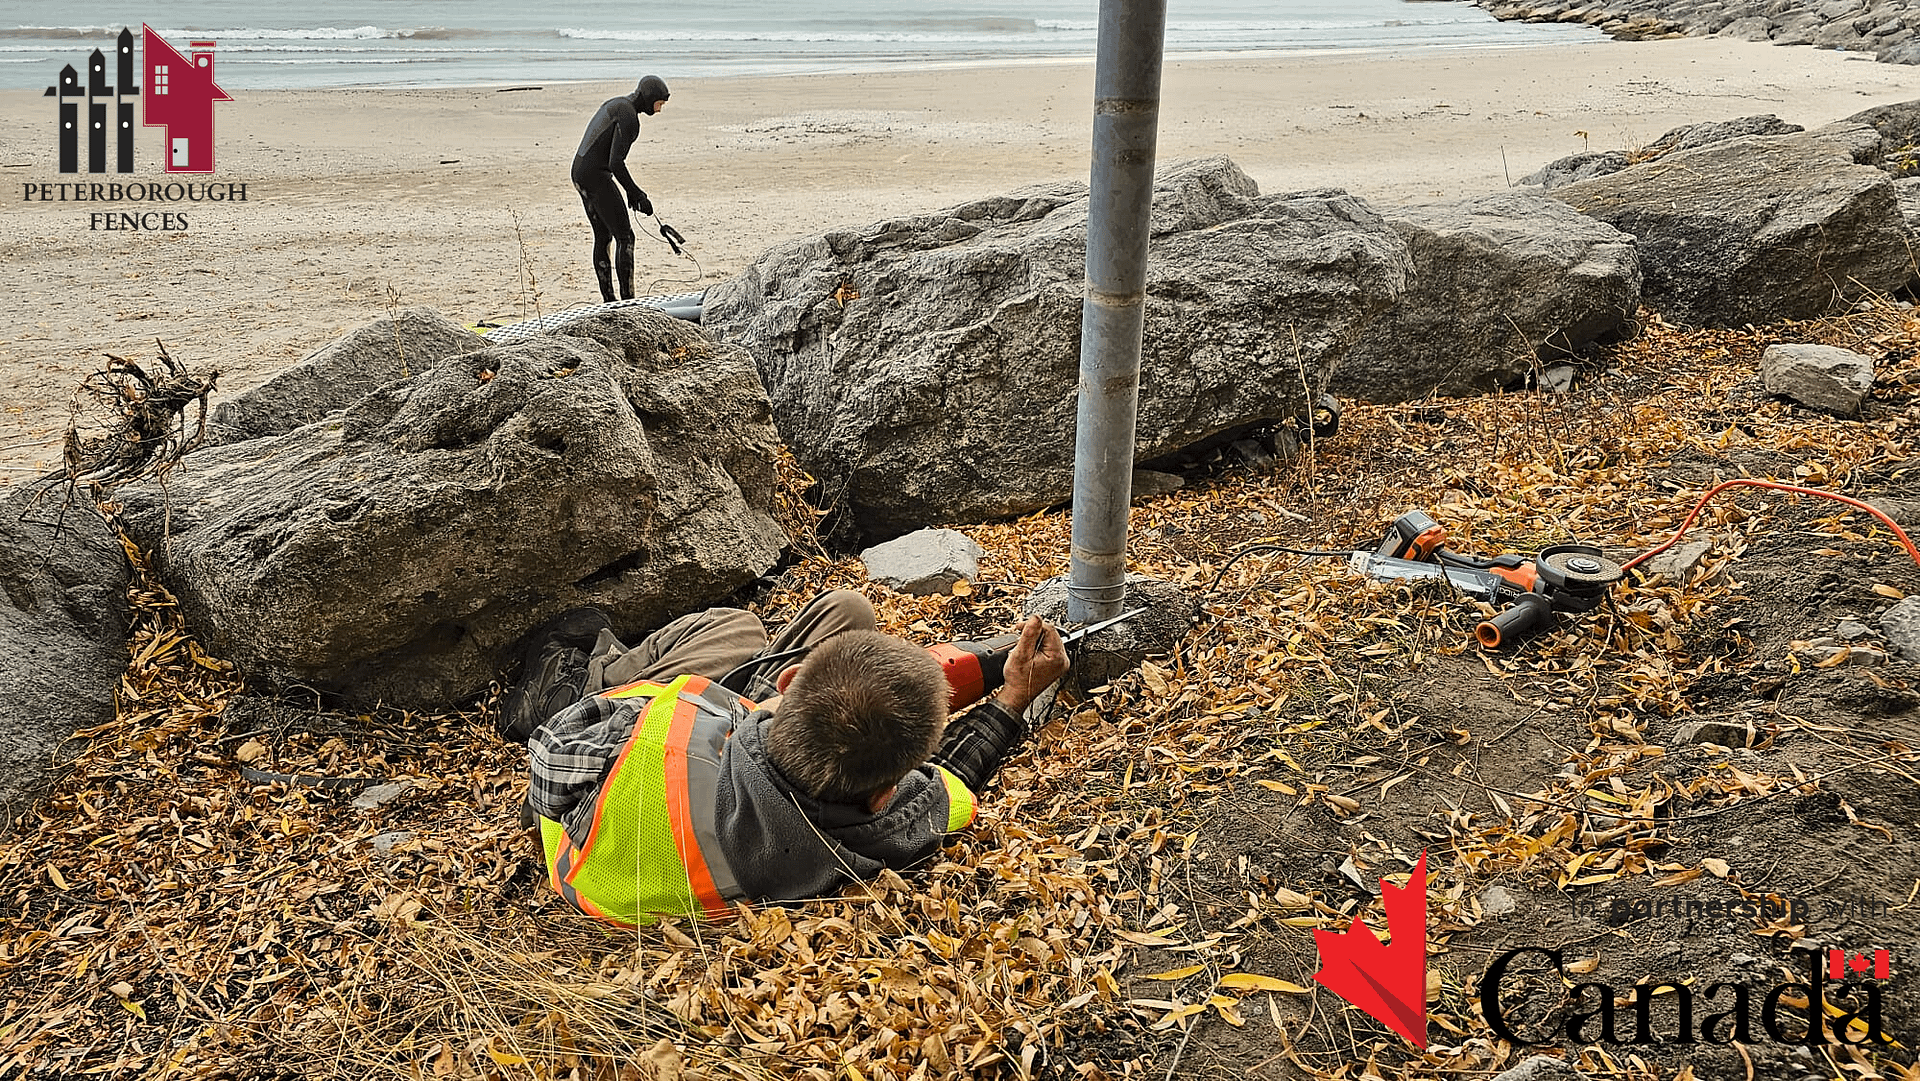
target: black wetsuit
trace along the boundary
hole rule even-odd
[[[634,234],[627,211],[630,206],[650,214],[651,203],[630,174],[625,159],[639,132],[639,113],[653,114],[658,101],[666,100],[665,84],[650,75],[634,94],[608,100],[596,111],[587,128],[572,163],[571,178],[581,197],[593,234],[593,265],[604,301],[614,300],[613,273],[617,267],[621,299],[633,298]],[[609,243],[615,247],[612,260],[608,256]]]

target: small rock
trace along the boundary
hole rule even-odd
[[[1491,1081],[1583,1081],[1587,1076],[1562,1059],[1545,1056],[1537,1056],[1528,1059],[1494,1077]]]
[[[1506,916],[1518,910],[1518,902],[1510,892],[1497,884],[1488,888],[1482,895],[1481,902],[1484,912],[1491,917]]]
[[[915,596],[951,593],[955,584],[963,580],[971,581],[978,573],[978,560],[984,550],[968,536],[953,530],[927,528],[867,549],[860,556],[872,580],[902,593]]]
[[[1702,540],[1680,544],[1649,560],[1647,566],[1648,572],[1684,584],[1689,582],[1693,574],[1712,551],[1713,545],[1711,541]]]
[[[1239,439],[1230,444],[1230,449],[1240,457],[1243,462],[1250,465],[1259,465],[1268,463],[1274,460],[1275,455],[1254,439]]]
[[[1908,597],[1881,614],[1879,621],[1882,630],[1894,651],[1909,661],[1920,661],[1920,596]]]
[[[1760,366],[1763,382],[1770,393],[1787,397],[1801,404],[1842,415],[1856,414],[1875,380],[1873,360],[1858,353],[1837,347],[1802,344],[1771,345],[1763,355]]]
[[[352,800],[352,806],[357,809],[364,810],[376,809],[397,798],[413,787],[411,781],[405,779],[368,787]]]
[[[398,845],[413,839],[413,831],[401,830],[383,832],[376,835],[371,839],[372,846],[377,851],[383,853],[389,852]]]
[[[1150,498],[1179,490],[1185,486],[1185,478],[1178,474],[1141,469],[1135,469],[1132,475],[1131,492],[1134,499]]]
[[[1680,726],[1671,742],[1675,746],[1687,746],[1702,743],[1709,743],[1729,747],[1745,747],[1749,741],[1751,731],[1745,724],[1724,720],[1702,720],[1684,723]]]
[[[1576,371],[1573,365],[1561,363],[1549,366],[1541,373],[1540,384],[1541,389],[1554,393],[1568,393],[1573,389]]]
[[[1870,636],[1873,632],[1867,624],[1857,619],[1848,617],[1842,619],[1838,624],[1834,636],[1841,640],[1851,642]]]
[[[1816,667],[1837,667],[1842,665],[1861,666],[1883,666],[1892,659],[1887,651],[1872,646],[1855,644],[1816,648],[1814,653]]]

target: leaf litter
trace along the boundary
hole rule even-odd
[[[1333,561],[1232,554],[1250,543],[1363,547],[1400,511],[1420,506],[1450,527],[1457,550],[1526,552],[1577,537],[1620,557],[1666,539],[1701,491],[1730,476],[1771,476],[1875,499],[1902,490],[1920,426],[1920,319],[1886,303],[1840,319],[1746,331],[1683,332],[1660,323],[1601,358],[1584,390],[1348,408],[1340,434],[1273,468],[1229,470],[1134,508],[1133,557],[1137,570],[1211,592],[1206,618],[1177,652],[1097,687],[1077,686],[983,802],[981,819],[921,875],[884,877],[819,902],[740,909],[736,919],[614,932],[573,914],[546,888],[533,838],[516,827],[525,753],[491,736],[500,690],[464,713],[352,713],[245,694],[229,664],[205,652],[135,551],[135,625],[118,707],[44,807],[0,847],[0,1076],[140,1078],[811,1078],[1284,1076],[1326,1078],[1484,1077],[1519,1057],[1478,1017],[1472,981],[1503,942],[1563,946],[1571,972],[1621,976],[1665,934],[1658,925],[1492,916],[1485,888],[1498,882],[1540,905],[1706,889],[1763,901],[1783,888],[1754,847],[1725,843],[1783,818],[1864,860],[1889,852],[1920,893],[1912,848],[1887,843],[1918,810],[1911,664],[1815,666],[1793,648],[1815,636],[1790,606],[1920,593],[1920,578],[1870,517],[1777,493],[1738,491],[1711,504],[1693,533],[1714,547],[1684,582],[1635,574],[1606,607],[1504,655],[1470,645],[1485,608],[1428,583],[1373,584]],[[1065,570],[1069,523],[1059,511],[969,529],[988,554],[963,596],[906,598],[867,584],[858,561],[827,556],[812,531],[818,516],[789,493],[781,514],[804,556],[755,601],[775,621],[824,587],[858,588],[874,599],[886,629],[928,642],[1005,627],[1029,586]],[[1401,881],[1422,849],[1430,859],[1430,1046],[1420,1052],[1314,984],[1313,930],[1383,923],[1374,879]],[[1864,416],[1841,421],[1763,398],[1750,378],[1760,349],[1775,339],[1850,345],[1885,359]],[[1693,1066],[1655,1050],[1594,1046],[1565,1052],[1596,1077],[1689,1078]],[[1776,971],[1809,930],[1787,913],[1733,929]],[[1831,1048],[1835,1077],[1910,1076],[1911,1051]],[[248,779],[253,776],[406,779],[408,791],[377,808],[354,808],[354,789]],[[1678,722],[1732,719],[1738,746],[1662,739]]]

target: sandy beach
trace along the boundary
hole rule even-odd
[[[0,337],[0,486],[56,463],[70,388],[107,353],[150,358],[156,337],[188,365],[219,367],[223,392],[244,390],[338,334],[398,306],[431,305],[465,321],[557,308],[596,300],[585,220],[565,173],[581,129],[596,104],[632,85],[599,83],[523,89],[240,91],[217,112],[217,183],[246,185],[246,201],[165,207],[188,216],[186,231],[123,233],[89,229],[92,203],[27,201],[27,186],[68,180],[160,180],[158,129],[142,133],[134,176],[61,177],[56,171],[52,104],[33,91],[0,93],[0,282],[20,308]],[[1812,128],[1880,103],[1920,98],[1920,68],[1870,63],[1860,55],[1714,39],[1525,48],[1182,60],[1166,69],[1159,154],[1164,161],[1225,152],[1269,191],[1339,186],[1385,206],[1494,191],[1554,158],[1581,150],[1639,146],[1682,123],[1770,112]],[[629,163],[662,214],[689,239],[699,269],[643,236],[637,282],[642,293],[688,291],[737,272],[771,242],[1087,173],[1091,63],[727,80],[675,79],[669,109],[645,123]]]

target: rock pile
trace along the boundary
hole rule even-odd
[[[1601,0],[1595,4],[1578,0],[1474,0],[1501,20],[1587,24],[1621,40],[1647,40],[1713,34],[1784,45],[1804,45],[1869,53],[1882,62],[1920,65],[1920,4],[1904,0]]]
[[[868,541],[891,538],[927,525],[1034,512],[1071,495],[1088,212],[1086,184],[1062,183],[778,245],[738,276],[706,293],[704,324],[713,337],[744,346],[758,364],[783,439],[820,486],[817,498]],[[1366,325],[1403,295],[1411,266],[1406,244],[1364,201],[1336,189],[1266,195],[1229,159],[1219,157],[1166,165],[1156,178],[1137,433],[1139,461],[1308,414]]]
[[[59,767],[60,750],[75,731],[113,720],[116,689],[128,664],[128,563],[119,539],[89,506],[64,506],[65,488],[35,483],[12,490],[0,504],[0,834],[6,831]]]
[[[528,343],[459,353],[311,421],[192,453],[167,483],[122,487],[122,525],[155,559],[190,623],[215,652],[265,684],[302,684],[359,705],[439,706],[475,695],[504,666],[508,647],[529,628],[569,607],[592,603],[628,626],[658,626],[673,616],[719,602],[772,566],[787,543],[774,518],[776,440],[766,396],[744,352],[710,344],[694,327],[662,315],[632,309],[595,316]],[[271,410],[238,410],[233,419],[269,427]],[[313,370],[300,365],[282,377],[309,383]],[[393,338],[355,332],[366,350]],[[287,400],[270,383],[256,402]]]

